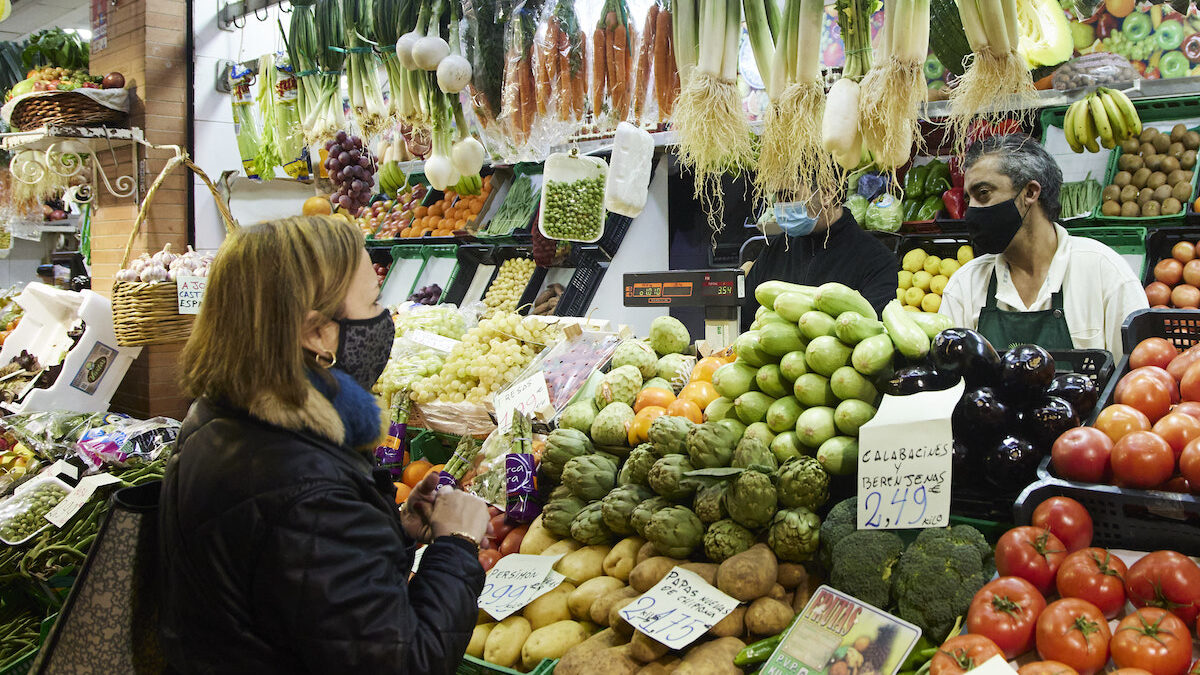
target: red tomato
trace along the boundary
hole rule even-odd
[[[1114,444],[1111,458],[1113,477],[1116,484],[1129,487],[1147,489],[1156,487],[1169,480],[1175,469],[1175,455],[1167,441],[1150,431],[1136,431],[1126,435]]]
[[[1200,401],[1200,366],[1200,361],[1190,364],[1180,381],[1180,393],[1182,401]]]
[[[1110,648],[1113,661],[1119,668],[1132,667],[1147,670],[1153,675],[1183,675],[1188,669],[1192,651],[1191,635],[1184,622],[1167,610],[1155,607],[1144,607],[1126,616],[1117,627]]]
[[[1148,303],[1152,306],[1160,305],[1165,306],[1169,303],[1171,288],[1162,282],[1157,281],[1153,281],[1144,288]]]
[[[1058,538],[1048,531],[1039,527],[1024,526],[1011,529],[1002,536],[997,543],[995,551],[995,559],[998,575],[1003,576],[1017,576],[1029,582],[1044,595],[1053,588],[1056,574],[1067,553],[1065,546]]]
[[[996,655],[1004,656],[1002,650],[991,640],[983,635],[973,634],[963,634],[946,640],[931,660],[929,675],[960,675],[981,665]]]
[[[489,522],[488,529],[488,537],[498,542],[502,542],[507,535],[513,529],[515,524],[507,521],[506,514],[500,513],[492,517]]]
[[[1172,246],[1172,257],[1178,260],[1182,263],[1187,263],[1196,257],[1195,246],[1185,241],[1181,241]]]
[[[1181,380],[1187,369],[1198,360],[1200,360],[1200,345],[1194,345],[1181,353],[1170,362],[1166,368],[1168,371],[1177,382]]]
[[[1128,405],[1144,413],[1152,424],[1168,413],[1172,404],[1173,379],[1172,386],[1168,387],[1156,376],[1139,369],[1128,374],[1120,380],[1114,392],[1114,402]]]
[[[1200,438],[1200,420],[1181,412],[1172,412],[1158,420],[1153,426],[1152,431],[1164,439],[1171,447],[1177,460],[1181,454],[1186,445],[1196,438]]]
[[[1110,456],[1113,444],[1112,439],[1096,427],[1077,427],[1061,434],[1052,447],[1051,454],[1053,467],[1056,473],[1066,479],[1086,482],[1099,483],[1107,481],[1111,471]]]
[[[1113,404],[1103,409],[1096,419],[1094,426],[1106,434],[1114,443],[1127,434],[1134,431],[1147,431],[1151,429],[1151,424],[1147,416],[1138,410],[1127,405]]]
[[[1172,258],[1168,258],[1158,262],[1154,269],[1154,275],[1155,279],[1169,286],[1174,286],[1182,280],[1183,265],[1179,261]]]
[[[503,557],[499,550],[493,549],[484,549],[479,551],[478,558],[481,566],[482,566],[485,573],[487,572]]]
[[[1200,402],[1194,401],[1184,401],[1173,407],[1172,412],[1185,414],[1197,419],[1200,419]]]
[[[1200,261],[1190,260],[1185,263],[1183,271],[1183,279],[1186,284],[1193,286],[1200,285]]]
[[[1141,668],[1118,668],[1110,671],[1109,675],[1151,675],[1151,673]]]
[[[1133,371],[1129,374],[1137,373],[1141,376],[1151,376],[1158,381],[1161,382],[1171,395],[1172,403],[1178,403],[1180,399],[1178,388],[1178,384],[1170,373],[1164,367],[1152,366],[1144,366]]]
[[[1068,552],[1076,551],[1090,546],[1093,534],[1093,522],[1085,507],[1076,500],[1066,497],[1051,497],[1037,506],[1032,517],[1032,525],[1051,531],[1066,547]]]
[[[1077,671],[1063,663],[1056,661],[1035,661],[1022,666],[1018,670],[1018,675],[1078,675]]]
[[[1179,470],[1190,486],[1194,486],[1200,492],[1200,439],[1197,439],[1186,446],[1179,459]]]
[[[1129,357],[1129,364],[1131,369],[1136,369],[1146,366],[1157,366],[1165,369],[1178,354],[1177,348],[1166,339],[1158,337],[1151,337],[1143,340],[1134,348]]]
[[[1081,675],[1092,675],[1104,667],[1108,659],[1108,646],[1111,639],[1111,632],[1101,612],[1092,604],[1078,598],[1067,598],[1051,603],[1038,619],[1036,630],[1036,644],[1039,655],[1044,659],[1060,661],[1075,669]]]
[[[1090,602],[1100,610],[1106,619],[1116,618],[1124,608],[1126,599],[1124,583],[1127,567],[1123,561],[1102,548],[1086,548],[1070,554],[1063,562],[1056,577],[1056,585],[1059,595],[1065,598],[1079,598]]]
[[[1034,631],[1037,619],[1046,606],[1044,596],[1030,582],[1017,577],[999,577],[982,587],[975,595],[968,609],[966,626],[969,633],[985,636],[994,642],[1003,652],[1005,658],[1011,660],[1031,650],[1034,645]]]
[[[1200,568],[1187,557],[1174,551],[1158,551],[1146,555],[1131,566],[1126,577],[1126,592],[1131,603],[1136,607],[1152,606],[1168,609],[1190,626],[1195,625],[1197,614],[1200,609]]]
[[[1200,307],[1200,290],[1195,286],[1188,284],[1181,284],[1172,289],[1171,296],[1171,304],[1178,308],[1195,308]]]
[[[501,544],[498,548],[502,555],[508,555],[514,553],[518,553],[524,537],[528,530],[528,525],[522,525],[512,529],[504,538]]]

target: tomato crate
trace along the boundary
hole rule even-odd
[[[1128,226],[1097,226],[1095,227],[1075,227],[1069,231],[1072,236],[1089,238],[1104,244],[1111,248],[1123,258],[1129,265],[1135,276],[1141,277],[1149,265],[1147,250],[1147,229],[1142,227]]]
[[[1148,230],[1145,245],[1146,262],[1142,279],[1145,286],[1154,281],[1154,267],[1160,261],[1171,256],[1172,248],[1180,242],[1184,241],[1194,244],[1200,241],[1200,226],[1192,225],[1152,228]]]
[[[553,672],[558,660],[544,659],[526,674],[523,674],[519,671],[489,663],[466,654],[456,670],[456,675],[548,675]]]
[[[1183,309],[1146,309],[1133,312],[1126,319],[1122,328],[1122,341],[1125,354],[1131,352],[1134,347],[1143,340],[1150,337],[1161,337],[1167,339],[1181,352],[1200,342],[1200,311]]]

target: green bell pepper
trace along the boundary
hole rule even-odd
[[[950,170],[948,164],[935,160],[928,165],[928,169],[924,181],[924,195],[927,197],[936,194],[940,194],[950,187]]]
[[[926,198],[921,204],[916,215],[916,220],[921,221],[933,220],[937,214],[943,207],[942,199],[939,193]]]
[[[919,200],[924,198],[926,194],[924,186],[926,176],[928,172],[928,167],[924,165],[911,168],[906,173],[903,185],[906,200],[910,199]]]
[[[904,223],[917,221],[916,215],[919,209],[922,204],[922,200],[913,200],[905,199],[902,206],[903,218]]]

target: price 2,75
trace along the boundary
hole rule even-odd
[[[655,610],[656,599],[649,595],[643,595],[621,611],[629,623],[643,632],[665,643],[676,643],[686,640],[694,633],[701,634],[709,628],[701,620],[691,616],[683,608],[676,606],[661,612]]]
[[[865,495],[862,506],[869,515],[865,525],[870,528],[886,528],[895,527],[900,528],[928,524],[923,522],[927,507],[927,492],[925,486],[919,486],[915,489],[906,487],[889,490],[872,490]]]

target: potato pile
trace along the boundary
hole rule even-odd
[[[1168,134],[1153,128],[1145,128],[1140,136],[1122,141],[1114,182],[1103,189],[1101,215],[1112,217],[1152,217],[1182,213],[1192,194],[1192,181],[1197,160],[1197,150],[1200,146],[1200,133],[1189,130],[1181,123],[1175,125]]]
[[[766,544],[760,544],[721,563],[693,563],[659,555],[652,544],[635,535],[610,546],[585,546],[571,539],[554,540],[537,518],[522,543],[521,554],[564,555],[554,567],[567,578],[558,587],[526,606],[521,612],[497,623],[482,610],[466,653],[496,665],[527,672],[546,659],[561,659],[554,671],[560,675],[582,675],[586,673],[740,673],[732,659],[747,643],[782,632],[811,597],[809,578],[803,565],[779,562]],[[682,653],[673,651],[627,624],[618,612],[658,583],[675,565],[690,570],[743,604]]]

